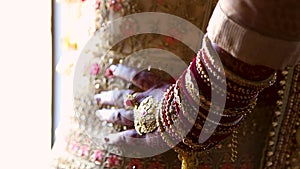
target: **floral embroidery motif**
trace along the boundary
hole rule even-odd
[[[79,147],[77,143],[72,143],[72,145],[71,143],[69,147],[71,151],[75,153],[76,152],[79,150]]]
[[[110,0],[110,7],[112,7],[114,11],[114,12],[118,12],[123,8],[122,1],[123,0]]]
[[[159,162],[157,161],[158,162],[154,162],[148,165],[150,166],[147,168],[156,169],[164,169],[163,165]]]
[[[144,166],[142,161],[138,159],[132,159],[129,163],[127,169],[142,169],[143,167]]]
[[[130,18],[128,20],[127,18],[121,26],[121,28],[120,28],[122,33],[127,36],[130,36],[135,34],[137,30],[137,26],[136,21]]]
[[[93,75],[97,75],[99,73],[100,69],[99,65],[96,63],[94,63],[91,68],[90,73]]]
[[[80,156],[87,156],[89,153],[89,147],[87,145],[83,145],[80,150],[79,153]]]
[[[253,169],[254,167],[252,163],[251,162],[251,161],[248,156],[244,156],[246,157],[242,158],[244,161],[241,165],[240,169]]]
[[[212,169],[209,165],[205,164],[201,164],[203,165],[200,165],[198,169]]]
[[[235,168],[232,163],[224,163],[221,167],[221,169],[235,169]]]
[[[179,42],[175,37],[179,38],[179,40],[181,36],[182,38],[182,32],[181,32],[175,28],[173,28],[169,30],[168,33],[172,36],[168,36],[165,38],[165,42],[169,45],[175,45],[179,43]]]
[[[120,166],[120,160],[118,156],[116,155],[110,155],[112,156],[108,157],[106,163],[107,161],[107,167],[111,167],[109,168],[113,167]]]
[[[100,0],[96,0],[95,3],[95,9],[99,9],[101,4]]]
[[[157,0],[157,3],[161,5],[164,5],[165,4],[164,0]]]
[[[94,162],[99,164],[100,163],[103,161],[103,154],[101,150],[96,150],[94,154],[91,156],[91,160],[94,161]]]

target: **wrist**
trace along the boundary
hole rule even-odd
[[[248,80],[258,81],[266,79],[272,75],[276,71],[273,69],[265,66],[257,65],[251,65],[239,60],[240,59],[235,58],[230,54],[216,44],[214,43],[212,43],[213,48],[215,49],[218,54],[223,65],[223,66],[227,68],[234,73]]]

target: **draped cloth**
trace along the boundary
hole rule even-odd
[[[250,0],[232,1],[220,0],[216,7],[211,18],[207,29],[209,38],[236,58],[252,65],[262,65],[277,69],[283,69],[287,66],[292,66],[300,61],[300,2],[295,0],[279,0],[270,2],[268,1]]]

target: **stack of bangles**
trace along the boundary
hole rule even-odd
[[[217,53],[213,47],[209,39],[205,36],[203,43],[203,47],[177,81],[168,88],[160,102],[156,100],[151,96],[148,97],[141,102],[139,106],[135,106],[134,111],[134,123],[136,131],[142,135],[158,129],[163,140],[180,155],[182,159],[188,157],[195,152],[207,150],[215,145],[228,136],[236,132],[237,127],[242,123],[247,115],[254,109],[258,95],[261,91],[275,83],[276,77],[276,72],[264,80],[254,81],[243,78],[222,66]],[[128,95],[132,97],[124,100],[134,100],[134,96]]]
[[[188,152],[199,151],[203,151],[210,148],[226,137],[232,134],[235,129],[240,125],[243,120],[255,107],[258,94],[264,89],[272,85],[276,79],[276,73],[264,80],[260,81],[251,81],[243,78],[230,71],[224,67],[223,77],[222,75],[223,67],[216,60],[217,55],[209,39],[205,36],[204,43],[204,47],[199,51],[197,55],[175,84],[171,85],[165,93],[160,106],[160,110],[156,116],[156,122],[162,137],[165,142],[177,152],[181,154]],[[211,100],[213,93],[221,98],[227,99],[223,107],[218,105],[218,101]]]

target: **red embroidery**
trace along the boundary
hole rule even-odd
[[[158,162],[154,162],[150,164],[148,168],[155,169],[164,169],[163,165],[159,162],[157,161]]]
[[[91,68],[90,73],[93,75],[97,75],[99,73],[100,69],[99,65],[96,63],[94,63]]]
[[[232,165],[234,164],[228,163],[224,163],[226,164],[221,165],[221,169],[234,169],[236,168]]]
[[[116,12],[120,11],[123,7],[122,2],[122,0],[111,0],[110,3],[111,8],[112,7],[115,12]]]
[[[119,157],[115,155],[110,155],[112,156],[108,157],[107,162],[107,166],[110,167],[119,166],[120,165],[120,161]]]
[[[129,163],[127,169],[142,169],[143,167],[144,166],[142,161],[138,159],[132,159]]]

